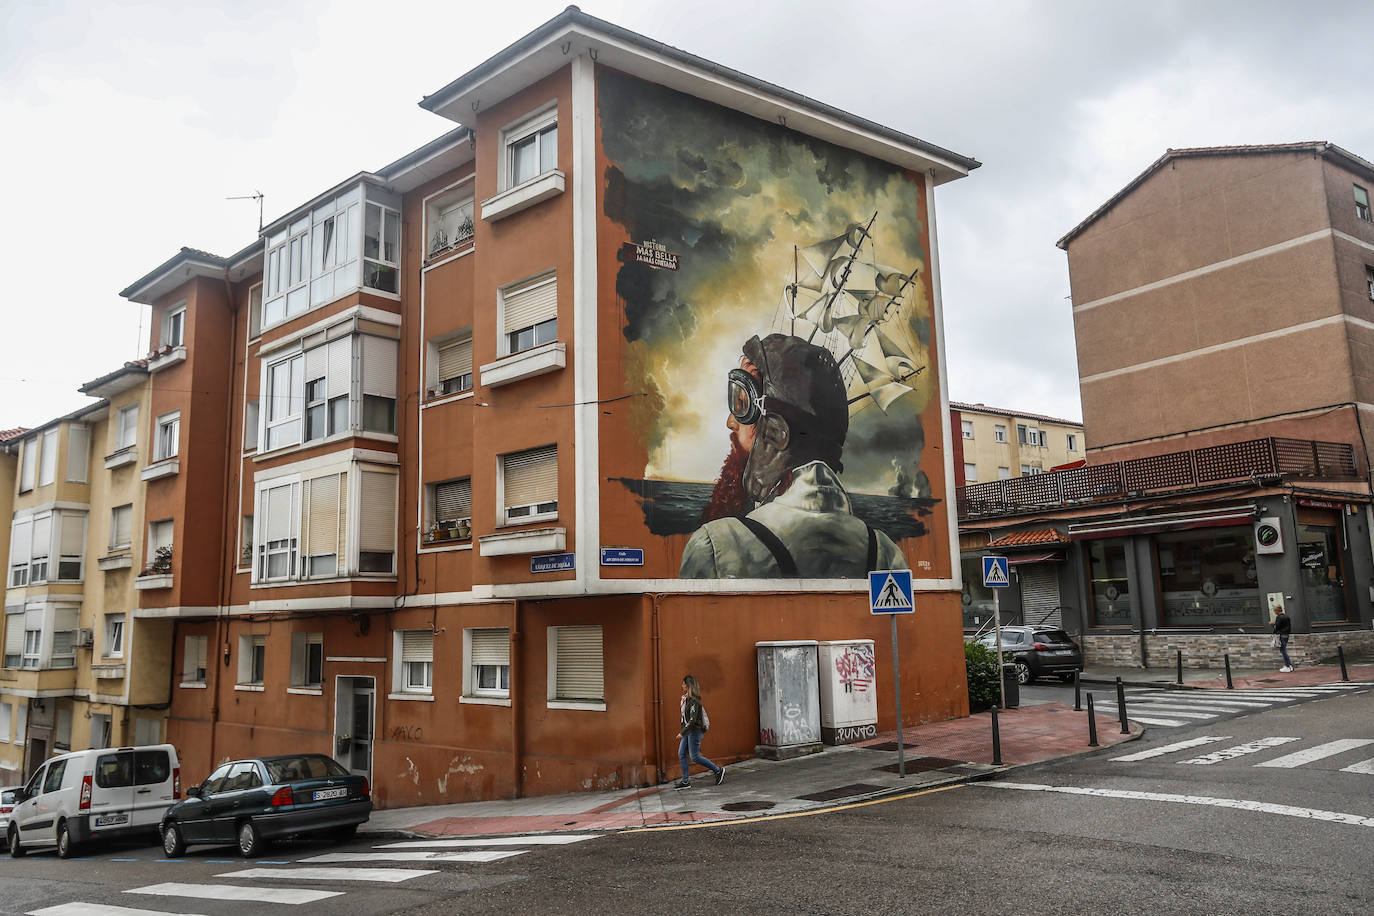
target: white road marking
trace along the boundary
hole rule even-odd
[[[294,888],[258,888],[223,885],[212,885],[169,882],[126,890],[125,893],[144,894],[218,900],[263,902],[296,905],[313,902],[335,896],[340,896],[344,892]]]
[[[1136,716],[1132,714],[1128,716],[1129,720],[1148,725],[1154,725],[1168,727],[1180,726],[1194,724],[1185,720],[1165,719],[1161,718]],[[1117,718],[1114,714],[1111,718],[1115,719]]]
[[[379,849],[436,847],[445,848],[499,846],[562,845],[598,838],[598,835],[552,834],[531,836],[504,836],[481,838],[443,838],[382,844],[374,847]]]
[[[1190,739],[1148,750],[1117,757],[1110,758],[1110,760],[1120,762],[1130,762],[1148,759],[1207,744],[1229,739],[1230,736],[1205,736],[1197,738]]]
[[[437,873],[435,870],[426,870],[395,868],[340,868],[320,867],[284,868],[252,868],[214,875],[218,878],[233,878],[237,879],[258,878],[330,881],[359,881],[396,883],[414,878]]]
[[[1374,775],[1374,758],[1361,761],[1350,766],[1342,768],[1339,772],[1344,772]]]
[[[303,863],[337,863],[411,861],[475,862],[489,862],[524,854],[528,850],[516,850],[512,851],[476,851],[452,853],[416,851],[401,851],[386,853],[338,853],[321,855],[300,860]]]
[[[1209,765],[1254,753],[1273,747],[1300,740],[1296,737],[1268,737],[1238,745],[1179,762],[1187,764]]]
[[[1210,712],[1188,711],[1192,708],[1184,706],[1143,704],[1133,706],[1128,704],[1127,709],[1128,720],[1136,718],[1135,711],[1140,710],[1148,714],[1158,713],[1159,715],[1198,720],[1213,719],[1217,717],[1217,712]]]
[[[1312,747],[1267,761],[1255,764],[1256,767],[1277,768],[1293,768],[1357,748],[1374,744],[1374,739],[1341,739]]]
[[[180,916],[180,914],[170,914],[165,912],[94,903],[72,902],[27,912],[26,916]]]
[[[1203,708],[1219,707],[1241,709],[1263,709],[1271,707],[1275,701],[1251,700],[1247,699],[1241,700],[1206,697],[1194,699],[1186,695],[1171,694],[1156,696],[1144,696],[1139,699],[1145,702],[1174,702],[1185,703]]]
[[[1249,800],[1095,788],[1091,787],[1057,786],[1014,783],[987,782],[971,784],[980,787],[1027,790],[1132,800],[1153,801],[1225,808],[1295,817],[1374,828],[1374,817],[1318,809],[1306,808]]]

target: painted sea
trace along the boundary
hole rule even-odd
[[[655,535],[692,534],[701,524],[701,515],[714,487],[713,483],[644,479],[615,478],[639,498],[647,527]],[[928,516],[939,500],[931,498],[899,497],[859,493],[850,495],[852,508],[856,516],[895,540],[918,537],[927,533],[927,528],[918,516]]]

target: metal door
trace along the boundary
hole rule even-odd
[[[1052,564],[1039,563],[1017,566],[1020,581],[1023,615],[1025,625],[1062,627],[1060,604],[1058,569]]]

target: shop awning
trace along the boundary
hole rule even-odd
[[[1008,565],[1013,566],[1045,562],[1063,562],[1064,556],[1063,551],[1053,551],[1040,553],[1016,555],[1007,554]]]
[[[1068,535],[1073,540],[1100,539],[1150,534],[1168,531],[1179,531],[1215,527],[1231,527],[1253,523],[1256,517],[1253,509],[1247,508],[1206,515],[1145,517],[1069,526]]]

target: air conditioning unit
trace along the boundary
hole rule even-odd
[[[81,648],[92,648],[94,640],[94,634],[92,628],[80,628],[77,632],[75,646]]]

